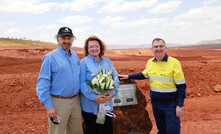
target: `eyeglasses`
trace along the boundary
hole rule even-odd
[[[166,46],[164,45],[160,45],[156,46],[152,46],[152,48],[157,49],[158,48],[162,48]]]
[[[60,124],[62,119],[62,118],[58,116],[54,117],[56,118],[50,117],[51,122],[55,124],[56,125]]]

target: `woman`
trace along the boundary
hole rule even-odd
[[[118,91],[119,83],[118,75],[112,63],[109,58],[105,58],[103,57],[105,49],[106,46],[105,46],[104,42],[97,37],[96,36],[92,36],[87,39],[86,39],[84,48],[86,57],[81,60],[80,63],[80,67],[81,90],[81,95],[80,100],[81,98],[82,116],[83,116],[86,127],[86,134],[112,134],[113,132],[112,117],[110,117],[106,115],[105,118],[106,118],[104,124],[100,124],[96,123],[97,116],[99,107],[99,104],[105,104],[109,105],[111,109],[106,112],[111,112],[113,109],[112,98],[116,95]],[[113,79],[116,86],[116,89],[112,91],[107,95],[100,95],[93,92],[88,84],[87,80],[92,80],[92,75],[98,73],[98,70],[109,70],[111,71],[113,75]]]

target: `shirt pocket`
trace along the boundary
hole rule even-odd
[[[151,68],[147,69],[147,71],[149,79],[150,85],[152,85],[155,81],[156,75],[156,71]]]
[[[172,70],[162,70],[164,71],[160,71],[160,76],[164,78],[171,78],[172,76]]]
[[[156,76],[156,71],[150,68],[150,69],[147,70],[148,76]]]

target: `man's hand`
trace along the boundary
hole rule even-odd
[[[119,79],[122,80],[129,79],[129,75],[118,75]]]
[[[184,108],[179,106],[177,106],[176,109],[176,116],[180,118],[184,113]]]
[[[56,118],[57,116],[55,109],[56,108],[51,108],[47,110],[47,113],[49,117]]]

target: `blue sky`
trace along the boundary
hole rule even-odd
[[[63,26],[67,26],[70,27],[77,38],[74,43],[75,46],[83,47],[85,39],[91,35],[95,35],[101,38],[106,44],[117,45],[129,45],[150,44],[153,38],[158,37],[164,38],[169,43],[190,44],[205,40],[221,39],[221,0],[61,0],[1,0],[0,9],[0,37],[12,37],[19,38],[24,37],[28,39],[47,41],[56,43],[55,36],[59,28]]]

